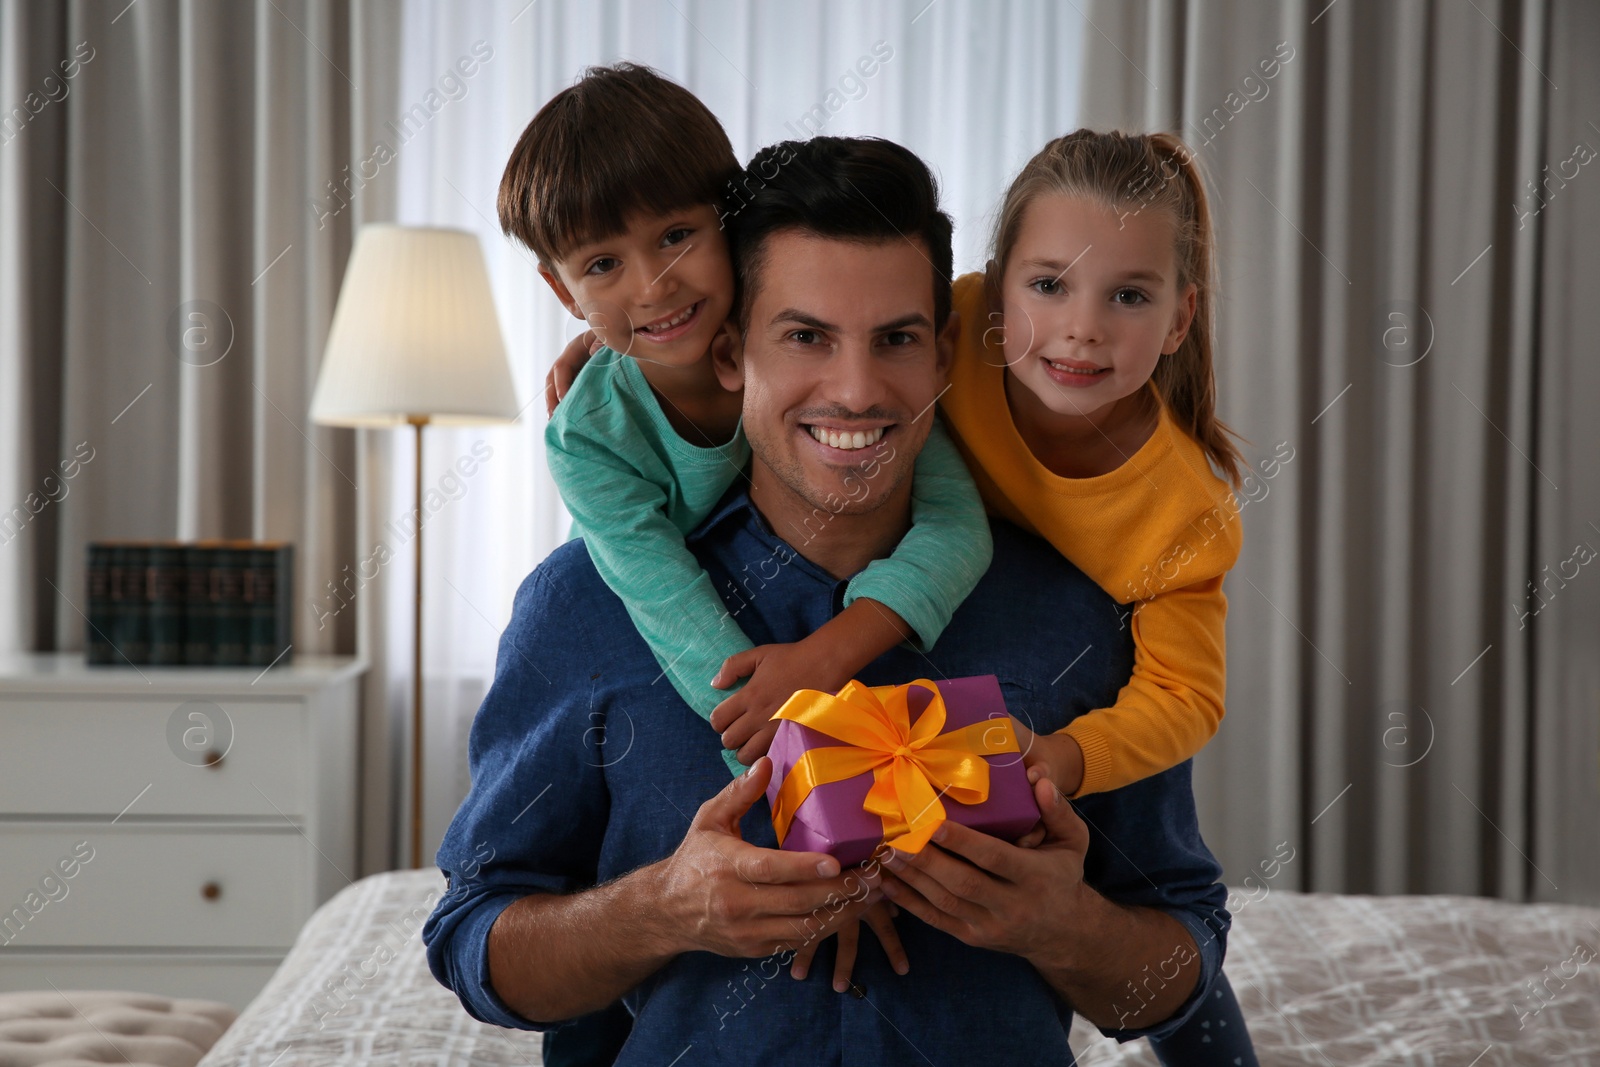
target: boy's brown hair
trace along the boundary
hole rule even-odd
[[[720,205],[725,187],[743,171],[719,121],[694,94],[646,66],[623,63],[588,68],[579,80],[546,103],[525,128],[508,161],[498,191],[498,213],[503,232],[527,246],[547,269],[576,245],[624,232],[628,217],[637,212],[662,214],[701,204]]]

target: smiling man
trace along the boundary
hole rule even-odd
[[[716,737],[660,678],[656,662],[578,540],[562,546],[523,583],[501,643],[495,680],[472,729],[472,787],[438,854],[451,888],[423,930],[431,968],[475,1017],[509,1027],[548,1029],[623,997],[636,1022],[617,1063],[1072,1063],[1067,1037],[1074,1009],[1119,1038],[1168,1035],[1193,1013],[1218,978],[1228,921],[1218,867],[1198,836],[1187,763],[1129,787],[1067,803],[1041,782],[1044,844],[1027,849],[955,826],[892,877],[841,871],[829,856],[778,851],[763,793],[771,770],[766,758],[728,785]],[[821,138],[764,150],[747,169],[748,200],[732,220],[741,342],[717,366],[725,386],[743,389],[743,426],[753,452],[748,474],[687,540],[737,621],[756,644],[796,641],[838,613],[849,577],[890,553],[912,524],[911,474],[948,372],[950,228],[926,166],[907,150],[882,140]],[[1052,731],[1112,698],[1131,672],[1132,647],[1111,599],[1042,541],[997,520],[994,563],[928,655],[896,648],[861,675],[868,685],[995,673],[1013,714],[1034,731]],[[834,992],[832,939],[802,981],[785,973],[794,948],[853,923],[880,891],[893,892],[910,972],[900,976],[875,940],[862,938],[850,992]]]

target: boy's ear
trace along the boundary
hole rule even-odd
[[[556,273],[541,263],[537,268],[540,275],[570,314],[581,320],[586,319],[578,303],[564,283]]]
[[[724,322],[722,329],[714,339],[711,348],[711,357],[714,370],[722,387],[731,393],[743,390],[743,338],[734,320],[730,318]]]

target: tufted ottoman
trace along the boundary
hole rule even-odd
[[[236,1013],[224,1004],[202,1000],[180,1000],[138,993],[70,990],[0,994],[0,1067],[81,1067],[106,1063],[131,1064],[135,1067],[193,1067],[234,1020]]]

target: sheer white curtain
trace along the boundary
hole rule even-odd
[[[430,856],[467,787],[465,738],[493,670],[497,641],[519,582],[563,537],[567,520],[546,470],[542,447],[544,371],[576,328],[538,279],[531,257],[499,235],[494,206],[499,174],[518,134],[540,105],[589,65],[628,60],[649,64],[695,91],[720,118],[742,158],[765,144],[815,133],[887,136],[919,152],[936,170],[956,226],[957,271],[981,266],[996,202],[1013,173],[1047,139],[1075,126],[1083,27],[1073,5],[1023,1],[999,6],[961,0],[752,4],[682,0],[600,3],[512,0],[465,3],[407,0],[404,9],[400,120],[393,131],[402,223],[461,226],[482,235],[521,400],[529,406],[517,426],[490,430],[428,430],[423,481],[437,487],[449,466],[481,440],[493,453],[429,524],[424,592],[429,713],[426,847]],[[407,598],[398,589],[385,624],[398,651],[410,626]],[[394,467],[393,500],[409,500],[405,456]],[[879,60],[870,78],[856,69],[862,56]]]

